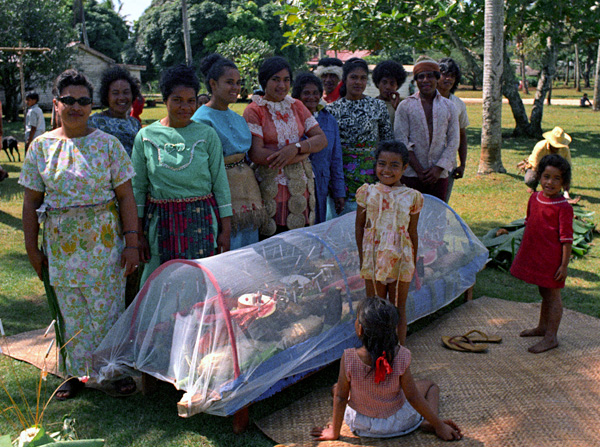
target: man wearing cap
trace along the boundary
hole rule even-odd
[[[326,103],[330,103],[340,98],[340,93],[341,81],[343,73],[343,62],[337,58],[322,58],[318,63],[317,67],[314,72],[315,75],[321,79],[324,88],[323,99]]]
[[[536,175],[536,169],[541,159],[545,156],[551,154],[557,154],[565,158],[572,166],[569,145],[572,140],[570,136],[561,128],[557,126],[551,131],[543,133],[544,140],[539,141],[535,146],[527,161],[524,179],[525,183],[528,187],[529,192],[535,192],[539,182]],[[569,199],[568,188],[565,191],[565,197]]]
[[[418,91],[401,102],[396,110],[394,126],[395,138],[404,143],[409,151],[409,164],[402,178],[402,184],[445,201],[447,196],[448,174],[453,169],[459,145],[459,127],[458,112],[452,101],[442,96],[437,90],[437,83],[440,76],[440,69],[437,61],[422,55],[413,67],[413,75]]]

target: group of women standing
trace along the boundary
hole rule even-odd
[[[236,101],[241,89],[240,72],[233,62],[215,54],[203,59],[201,70],[212,99],[204,106],[196,108],[200,84],[193,68],[181,64],[164,71],[159,84],[168,115],[144,128],[127,114],[139,92],[137,84],[125,70],[115,67],[104,73],[100,90],[104,111],[91,116],[93,88],[84,75],[68,69],[56,81],[53,104],[62,126],[37,138],[30,146],[19,182],[25,187],[23,215],[26,248],[31,264],[44,282],[55,314],[66,374],[70,378],[55,395],[62,400],[74,396],[83,385],[79,378],[89,375],[93,368],[92,353],[125,308],[125,278],[135,272],[127,287],[137,291],[139,266],[143,263],[142,285],[159,265],[174,258],[197,259],[247,245],[277,233],[324,221],[329,216],[353,210],[355,191],[373,171],[371,149],[380,140],[393,136],[385,105],[364,95],[369,68],[363,60],[350,60],[344,70],[344,97],[324,109],[320,103],[323,87],[317,76],[307,73],[298,76],[292,98],[288,95],[293,82],[291,66],[281,56],[267,59],[258,72],[262,93],[253,96],[242,118],[228,107]],[[135,383],[127,376],[115,381],[116,390],[124,395],[135,391]],[[41,249],[37,243],[41,223],[44,227]]]

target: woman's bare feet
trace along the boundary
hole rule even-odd
[[[528,351],[535,354],[544,352],[552,349],[557,347],[558,343],[557,339],[554,335],[553,337],[546,337],[542,340],[536,344],[528,348]]]
[[[545,329],[539,327],[535,327],[537,328],[523,330],[519,335],[522,337],[526,337],[543,336],[545,335],[546,331]]]

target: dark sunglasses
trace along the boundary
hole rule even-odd
[[[69,106],[73,106],[76,102],[77,103],[81,106],[86,106],[91,104],[93,100],[89,97],[83,97],[77,98],[77,99],[71,96],[63,96],[61,97],[57,97],[56,99],[62,103]]]

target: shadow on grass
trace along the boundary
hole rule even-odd
[[[575,196],[580,196],[582,200],[586,201],[591,204],[596,204],[600,203],[600,198],[584,194],[579,194],[577,191],[574,193],[571,194]],[[590,188],[584,188],[587,189],[592,189]]]
[[[0,210],[0,224],[3,224],[11,227],[17,230],[21,230],[22,228],[22,220]]]
[[[575,268],[570,263],[568,271],[569,276],[574,278],[578,278],[585,281],[594,282],[600,282],[600,275],[597,273]],[[597,298],[597,291],[596,293],[596,300]],[[586,258],[582,258],[583,261]]]
[[[7,335],[14,335],[20,333],[39,329],[49,324],[52,319],[45,295],[35,295],[24,297],[12,298],[3,293],[0,293],[0,316]]]
[[[6,179],[0,183],[0,204],[5,201],[9,202],[19,198],[22,202],[23,192],[23,187],[18,184],[18,173],[20,173],[20,169],[21,168],[9,165],[6,165],[2,167],[9,172],[10,177]]]

